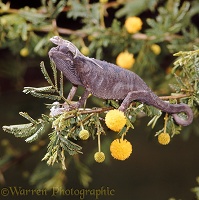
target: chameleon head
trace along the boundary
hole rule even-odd
[[[68,47],[64,46],[59,46],[51,48],[49,52],[48,53],[48,54],[50,58],[50,59],[54,60],[55,59],[59,59],[57,58],[62,59],[66,59],[67,57],[67,61],[69,58],[72,62],[74,56],[73,54]]]
[[[79,51],[78,49],[74,44],[67,40],[65,40],[58,36],[52,36],[54,37],[50,38],[50,41],[55,44],[59,46],[63,46],[64,48],[64,46],[68,48],[70,52],[71,51],[73,54],[75,59],[76,56],[81,54],[82,55]]]
[[[74,57],[75,59],[74,53],[71,49],[70,47],[65,44],[66,45],[59,45],[56,47],[51,48],[48,54],[51,60],[55,64],[56,68],[62,72],[63,72],[64,76],[74,85],[82,85],[82,84],[78,77],[76,73],[76,70],[74,64]]]
[[[70,61],[72,65],[73,61],[74,54],[73,56],[73,54],[67,46],[58,46],[56,47],[51,48],[49,52],[48,51],[49,58],[55,62],[55,63],[59,61]]]
[[[64,45],[65,44],[66,46],[67,42],[66,44],[65,39],[64,41],[61,37],[57,36],[52,36],[54,37],[50,38],[50,41],[55,44],[58,45]]]

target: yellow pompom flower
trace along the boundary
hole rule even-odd
[[[92,41],[96,38],[92,35],[89,35],[88,38],[89,41]]]
[[[40,149],[39,145],[32,145],[30,148],[30,152],[35,152],[39,150]]]
[[[85,46],[83,46],[80,51],[81,51],[81,52],[83,55],[88,56],[89,54],[89,48]]]
[[[167,133],[162,133],[158,135],[158,142],[163,145],[165,145],[169,144],[170,140],[170,135]]]
[[[105,122],[108,128],[116,132],[118,132],[123,128],[126,123],[126,118],[123,112],[115,109],[114,110],[110,110],[106,115],[105,120]]]
[[[100,3],[107,3],[109,1],[107,0],[99,0]]]
[[[142,24],[143,26],[142,20],[138,17],[128,17],[125,22],[125,27],[128,33],[132,34],[137,32],[141,30],[142,28]]]
[[[79,134],[79,138],[83,140],[87,140],[89,137],[89,132],[86,130],[84,129],[80,131]]]
[[[127,51],[123,52],[122,52],[117,56],[116,60],[116,64],[121,67],[126,69],[130,69],[135,62],[134,55],[130,53]]]
[[[102,152],[97,152],[94,154],[94,158],[96,162],[101,163],[105,160],[105,154]]]
[[[23,57],[27,57],[29,55],[29,51],[28,48],[25,47],[20,50],[20,55]]]
[[[2,139],[1,141],[1,145],[5,147],[9,145],[10,144],[9,140],[5,139]]]
[[[110,150],[112,157],[118,160],[123,160],[128,159],[132,152],[132,146],[130,142],[125,139],[126,140],[120,139],[115,139],[111,144],[110,146]]]
[[[156,44],[152,44],[150,48],[151,48],[151,50],[155,53],[153,54],[159,55],[161,51],[161,50],[160,46]]]

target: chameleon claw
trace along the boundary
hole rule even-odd
[[[74,103],[70,105],[69,106],[69,110],[75,110],[79,108],[80,107],[80,103],[79,102],[75,102],[77,103]]]

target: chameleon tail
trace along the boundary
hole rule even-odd
[[[153,106],[159,109],[164,112],[166,112],[172,115],[176,123],[183,126],[187,126],[192,123],[193,119],[193,113],[191,109],[188,105],[182,103],[178,104],[171,104],[166,102],[162,100],[148,88],[146,86],[145,90],[141,90],[130,92],[125,98],[119,108],[119,110],[123,111],[127,110],[126,109],[133,100],[136,100]],[[179,116],[178,117],[178,113],[182,113],[181,112],[185,113],[187,116],[187,118],[185,119]]]
[[[154,104],[150,102],[150,104],[159,109],[165,112],[172,114],[173,117],[176,123],[183,126],[187,126],[192,123],[193,119],[193,112],[191,108],[187,105],[183,103],[177,104],[170,104],[161,100],[159,97],[154,94],[151,96],[155,103]],[[178,117],[178,113],[180,113],[183,112],[187,115],[187,118],[185,119],[179,116]]]

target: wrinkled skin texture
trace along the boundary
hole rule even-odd
[[[62,71],[64,75],[73,85],[73,86],[68,96],[68,100],[72,100],[72,99],[76,92],[78,86],[83,86],[85,90],[80,100],[76,104],[72,105],[73,108],[77,108],[82,107],[85,103],[87,99],[89,94],[91,94],[102,99],[106,99],[123,100],[118,110],[125,111],[132,101],[137,101],[142,102],[148,105],[151,105],[165,112],[172,114],[177,124],[184,126],[186,126],[192,123],[193,117],[193,113],[191,109],[185,104],[170,104],[163,101],[151,91],[144,81],[136,74],[130,71],[117,66],[108,62],[86,57],[80,53],[78,49],[74,45],[68,41],[64,40],[57,36],[56,36],[51,39],[51,41],[59,46],[52,48],[49,52],[49,56],[51,60],[53,60],[58,70]],[[188,119],[182,119],[176,114],[181,112],[186,113]]]

